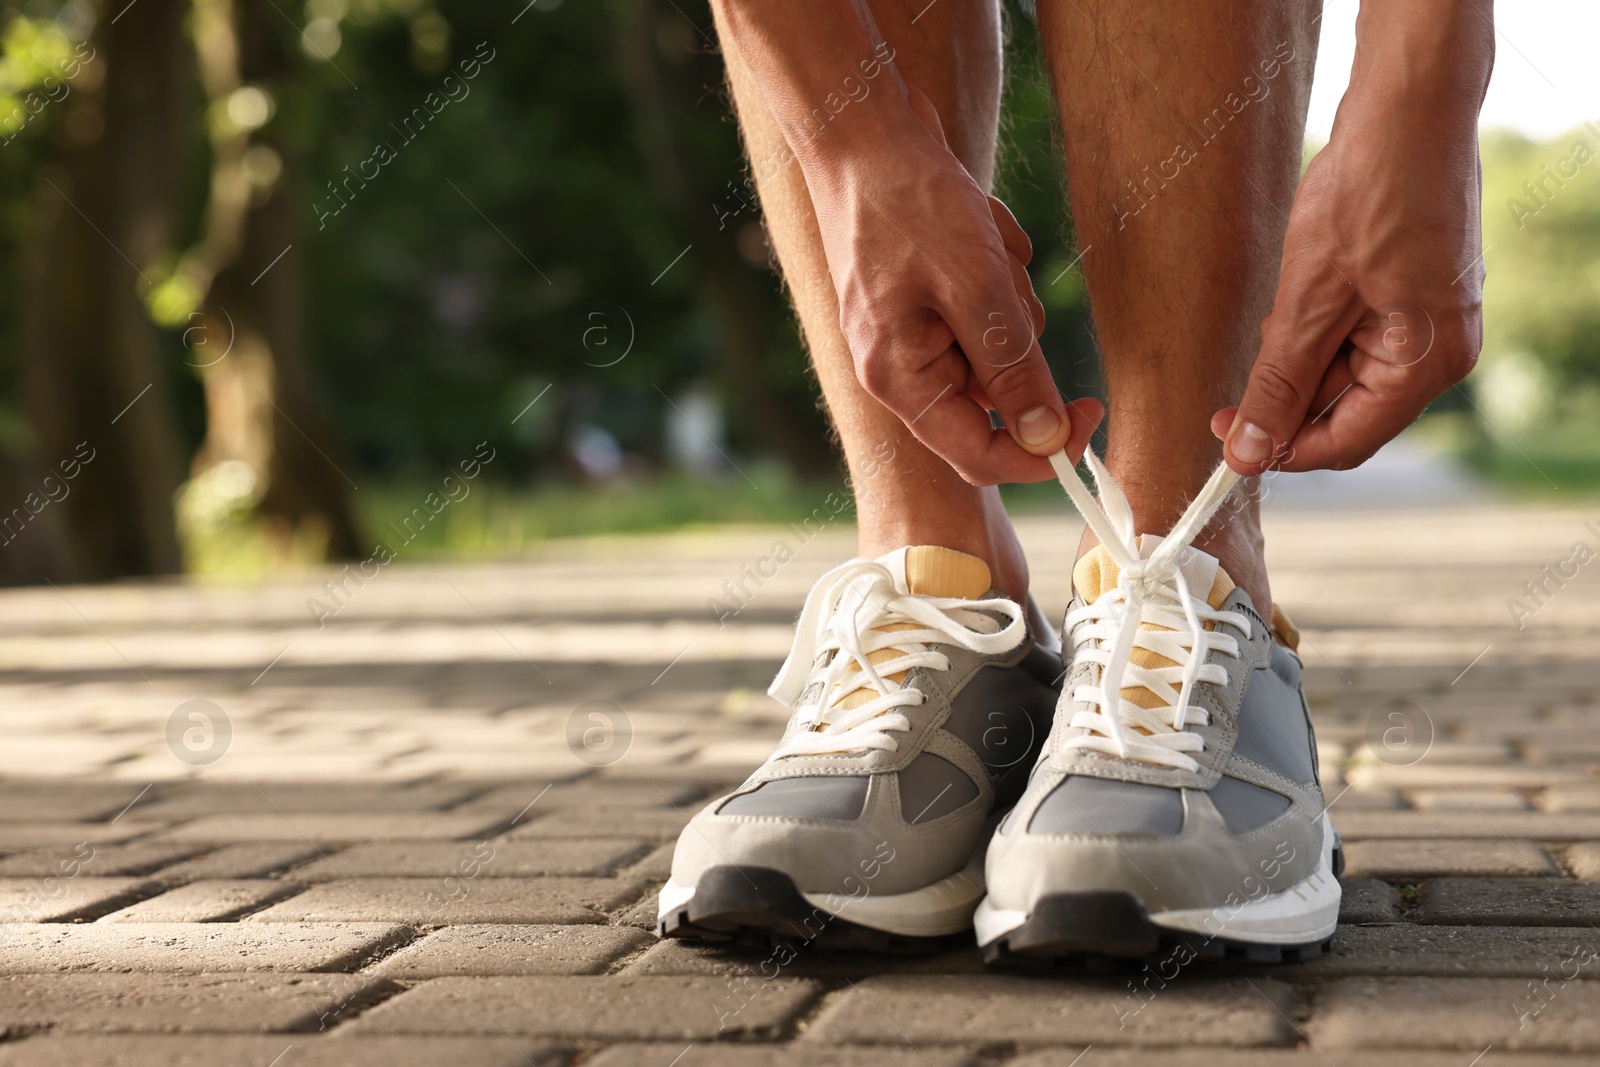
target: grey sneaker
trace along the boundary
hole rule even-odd
[[[984,960],[993,964],[1053,961],[1086,956],[1137,958],[1172,949],[1186,959],[1234,956],[1263,961],[1314,957],[1335,931],[1340,897],[1338,841],[1326,814],[1293,629],[1278,615],[1279,644],[1268,624],[1212,557],[1187,546],[1238,478],[1222,468],[1175,527],[1174,543],[1131,535],[1132,519],[1120,490],[1091,455],[1106,511],[1102,514],[1069,466],[1057,464],[1067,488],[1103,542],[1076,565],[1064,636],[1070,666],[1051,731],[1024,795],[994,835],[986,861],[989,892],[974,919]]]
[[[1062,670],[1058,651],[1035,643],[1036,628],[1022,607],[991,589],[984,562],[950,549],[922,546],[845,564],[822,578],[806,600],[794,646],[770,692],[796,710],[775,753],[740,786],[696,813],[676,844],[670,880],[659,894],[658,929],[662,936],[767,944],[780,941],[843,949],[914,950],[970,929],[972,913],[983,894],[982,855],[997,813],[1016,801],[1047,732]]]

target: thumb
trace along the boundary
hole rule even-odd
[[[1325,375],[1351,325],[1341,320],[1324,320],[1319,329],[1274,313],[1263,324],[1263,344],[1252,368],[1245,394],[1223,433],[1225,459],[1235,471],[1247,475],[1260,473],[1281,459],[1305,421]],[[1213,432],[1217,431],[1226,409],[1213,418]]]

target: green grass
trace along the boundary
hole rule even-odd
[[[438,487],[424,484],[364,488],[358,496],[359,520],[367,540],[382,540],[394,547],[413,534],[403,550],[406,558],[488,558],[514,556],[536,544],[554,538],[683,530],[734,524],[798,522],[836,493],[835,503],[847,496],[842,483],[798,484],[777,467],[748,467],[749,482],[737,475],[715,483],[673,475],[656,481],[608,486],[549,485],[527,488],[477,482],[466,497],[445,506],[417,532],[418,520],[405,527],[405,519],[419,509],[428,514],[425,498]]]

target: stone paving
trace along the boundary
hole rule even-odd
[[[770,749],[786,716],[762,691],[787,647],[790,621],[811,579],[851,551],[848,530],[765,529],[560,544],[516,565],[387,567],[370,580],[326,572],[237,590],[144,582],[0,592],[0,1066],[577,1064],[685,1067],[1004,1064],[1008,1067],[1375,1064],[1411,1067],[1591,1063],[1600,1057],[1600,598],[1573,545],[1600,543],[1600,509],[1479,505],[1421,512],[1285,512],[1269,524],[1277,593],[1300,624],[1333,816],[1349,848],[1344,921],[1329,956],[1287,968],[1196,966],[1044,978],[984,973],[972,948],[913,958],[802,955],[783,967],[757,954],[658,942],[650,929],[673,838],[696,804],[737,780]],[[1059,618],[1077,528],[1065,518],[1024,522],[1037,588]],[[796,553],[784,566],[767,563],[779,539]]]

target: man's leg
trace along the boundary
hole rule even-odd
[[[1227,0],[1082,0],[1038,5],[1040,26],[1062,112],[1072,209],[1109,391],[1108,466],[1129,497],[1140,532],[1165,533],[1222,457],[1208,425],[1213,412],[1240,399],[1259,341],[1258,324],[1271,307],[1289,207],[1300,171],[1304,123],[1317,41],[1317,0]],[[1215,555],[1265,616],[1271,611],[1257,507],[1253,501],[1226,507],[1195,545]]]
[[[787,158],[784,143],[728,33],[723,34],[726,64],[744,140],[754,170],[767,227],[788,287],[849,469],[857,503],[860,555],[871,558],[906,545],[940,545],[985,559],[997,587],[1019,599],[1027,590],[1027,567],[996,490],[970,487],[942,460],[916,440],[901,421],[860,387],[839,322],[839,310],[811,200],[798,164]],[[872,0],[873,15],[903,77],[933,99],[953,151],[980,184],[988,189],[993,177],[1002,77],[1000,12],[993,0],[927,5],[925,0]],[[851,74],[872,93],[900,92],[887,68],[869,80],[861,77],[859,64],[873,56],[837,56],[841,79]],[[844,125],[853,119],[848,104],[831,122]]]

